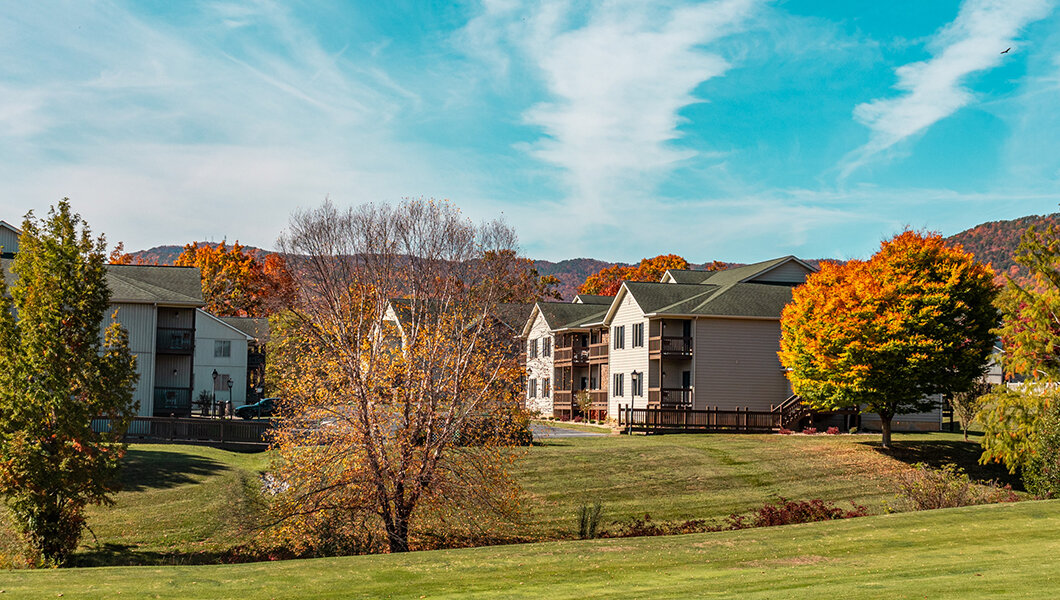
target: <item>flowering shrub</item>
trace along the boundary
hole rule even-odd
[[[840,428],[832,426],[834,427],[830,427],[826,430],[826,434],[833,435],[838,435],[839,433],[839,429]]]
[[[781,426],[778,433],[782,435],[789,435],[793,434],[793,431],[785,428]]]
[[[817,429],[814,427],[807,427],[806,429],[805,427],[802,433],[808,435],[812,435],[817,434]]]

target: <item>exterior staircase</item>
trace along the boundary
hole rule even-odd
[[[780,427],[787,429],[797,426],[802,420],[812,415],[814,411],[810,407],[803,403],[801,397],[793,394],[779,405],[772,407],[772,412],[780,414]]]

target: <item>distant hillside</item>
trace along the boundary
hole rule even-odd
[[[183,251],[184,246],[180,245],[164,245],[145,250],[141,250],[129,253],[135,258],[141,258],[149,264],[168,265],[172,265]],[[244,246],[245,251],[258,250],[257,248],[250,246]],[[210,242],[198,242],[204,244],[216,245],[216,243]],[[265,255],[269,252],[265,251]]]
[[[577,288],[586,280],[588,276],[596,273],[606,267],[624,263],[613,263],[590,258],[578,258],[565,260],[556,263],[545,260],[535,260],[534,265],[541,276],[554,276],[560,280],[560,284],[557,289],[565,300],[571,300],[578,293]]]
[[[1006,274],[1017,278],[1021,275],[1020,268],[1015,262],[1013,257],[1018,248],[1021,235],[1029,226],[1034,225],[1044,228],[1049,225],[1060,227],[1060,212],[1046,215],[1033,215],[1010,220],[995,221],[981,224],[947,238],[947,241],[958,243],[967,251],[971,253],[980,261],[989,263],[999,275]]]

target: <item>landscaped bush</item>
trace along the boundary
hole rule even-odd
[[[785,428],[781,427],[778,432],[779,434],[784,435],[789,435],[793,434],[793,431]]]
[[[1042,421],[1040,431],[1036,441],[1036,450],[1023,469],[1022,478],[1027,491],[1041,498],[1051,498],[1060,496],[1060,414],[1058,406],[1054,404]]]
[[[839,428],[832,426],[834,427],[830,427],[826,430],[826,434],[833,435],[837,435],[841,432],[839,432]]]
[[[804,434],[809,435],[813,435],[818,433],[817,429],[814,427],[807,427],[801,432]]]
[[[626,522],[617,523],[615,529],[607,533],[602,537],[630,537],[671,535],[745,529],[859,517],[868,515],[867,508],[854,503],[849,510],[838,507],[833,503],[818,499],[803,501],[795,501],[781,497],[755,510],[749,515],[731,514],[722,522],[700,519],[672,522],[661,522],[653,521],[648,513],[642,518],[636,518]]]
[[[745,516],[733,514],[727,520],[729,525],[728,529],[741,529],[755,527],[764,527],[831,520],[859,517],[867,515],[867,507],[852,503],[852,509],[846,510],[820,499],[815,499],[807,501],[795,501],[780,497],[776,501],[768,503],[752,512],[751,516]]]
[[[965,472],[954,464],[946,464],[940,469],[934,469],[922,463],[913,464],[913,469],[899,474],[898,481],[900,490],[899,497],[907,501],[914,510],[925,510],[1004,502],[1014,502],[1020,500],[1008,485],[1002,487],[994,482],[983,484],[973,482]]]
[[[600,519],[602,514],[602,503],[596,502],[593,506],[583,505],[580,507],[579,520],[579,539],[595,539],[599,534]]]

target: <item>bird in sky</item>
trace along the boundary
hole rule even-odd
[[[1011,49],[1011,47],[1010,47],[1000,53],[1000,54],[1004,54],[1008,53]]]

